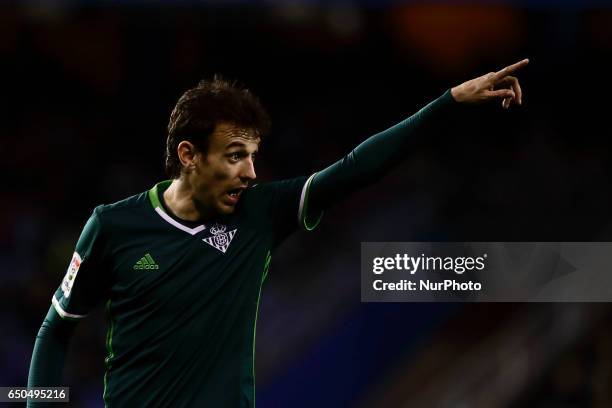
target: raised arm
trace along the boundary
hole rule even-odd
[[[505,109],[513,104],[522,105],[522,93],[518,80],[513,74],[528,63],[526,59],[495,72],[489,73],[463,83],[450,89],[437,99],[426,106],[410,117],[392,127],[369,138],[356,147],[345,157],[314,175],[308,189],[308,215],[315,215],[352,192],[376,181],[409,155],[411,143],[416,137],[426,137],[433,124],[444,119],[459,103],[472,104],[500,100]],[[306,229],[317,221],[313,219],[305,219]]]

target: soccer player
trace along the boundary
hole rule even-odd
[[[52,304],[38,334],[30,366],[28,386],[60,386],[63,364],[69,338],[76,323],[100,303],[105,302],[109,320],[103,400],[108,407],[251,407],[255,406],[254,343],[260,294],[274,248],[298,227],[310,231],[317,226],[325,209],[352,192],[376,180],[405,157],[411,139],[426,136],[431,123],[441,120],[459,104],[499,100],[505,109],[522,101],[521,87],[514,73],[528,63],[524,60],[496,72],[492,72],[456,86],[406,120],[364,141],[341,160],[310,176],[255,185],[255,158],[261,138],[268,132],[269,118],[257,98],[250,91],[216,78],[183,93],[171,115],[167,136],[166,169],[171,180],[160,182],[147,191],[110,205],[97,206],[84,227],[64,278],[51,300]]]

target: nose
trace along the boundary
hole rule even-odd
[[[242,181],[247,182],[255,179],[256,175],[254,167],[254,163],[252,159],[248,159],[244,161],[244,165],[241,170],[240,179],[241,177]]]

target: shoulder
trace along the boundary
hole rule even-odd
[[[249,187],[245,193],[253,195],[273,195],[276,193],[281,192],[286,190],[290,190],[302,187],[305,183],[308,178],[307,176],[302,176],[294,178],[282,180],[266,182]]]
[[[151,208],[148,196],[148,192],[143,192],[113,203],[100,205],[95,208],[93,212],[93,217],[97,218],[102,223],[110,220],[127,216],[131,216],[135,213],[147,211]]]
[[[148,198],[148,192],[143,192],[138,194],[131,196],[119,201],[113,203],[100,205],[95,208],[94,212],[97,212],[98,215],[106,215],[118,212],[125,211],[129,211],[143,207],[149,203]]]
[[[244,193],[244,201],[245,205],[249,205],[261,203],[270,203],[280,196],[284,195],[292,191],[300,190],[306,181],[306,177],[297,177],[297,178],[275,181],[266,182],[254,185],[248,188]]]
[[[280,215],[275,211],[281,209],[293,208],[293,206],[298,204],[308,177],[297,177],[295,178],[261,183],[248,188],[244,193],[242,204],[242,209],[248,212],[258,211],[263,211],[272,212],[275,217]]]

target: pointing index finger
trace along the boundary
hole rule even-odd
[[[516,63],[506,67],[501,70],[496,72],[495,75],[495,79],[498,80],[503,78],[515,72],[523,67],[529,63],[529,59],[524,59]]]

